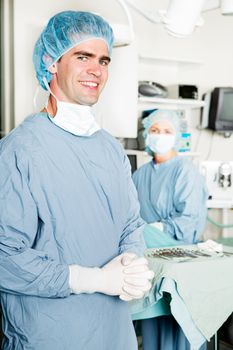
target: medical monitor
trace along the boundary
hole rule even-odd
[[[225,132],[229,131],[233,131],[233,87],[215,87],[211,94],[209,109],[209,120],[208,127],[213,130]]]

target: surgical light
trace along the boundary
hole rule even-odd
[[[192,34],[195,29],[196,28],[201,26],[205,23],[201,16],[201,13],[207,11],[215,9],[220,7],[222,15],[233,15],[233,0],[170,0],[167,9],[163,9],[157,10],[155,14],[150,13],[135,4],[133,0],[124,0],[128,5],[147,20],[154,24],[162,24],[167,33],[171,35],[176,37],[183,38],[187,37]]]

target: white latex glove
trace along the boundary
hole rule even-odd
[[[69,284],[72,291],[74,294],[100,292],[109,295],[122,295],[132,299],[137,298],[141,298],[144,294],[151,286],[149,280],[153,278],[154,273],[148,269],[146,258],[136,258],[136,255],[131,253],[124,253],[113,259],[102,268],[88,268],[77,265],[70,265],[69,268],[70,273],[69,280]],[[125,300],[124,297],[120,299]]]
[[[199,243],[197,243],[197,247],[201,250],[204,250],[210,252],[222,252],[223,250],[223,245],[216,242],[210,239],[207,240],[207,241]]]
[[[125,301],[130,301],[134,299],[138,299],[144,297],[145,293],[149,291],[152,285],[150,281],[154,276],[154,272],[148,269],[148,262],[144,257],[138,258],[130,259],[130,261],[128,257],[126,259],[122,258],[122,263],[127,266],[124,270],[125,276],[124,281],[128,283],[123,288],[123,293],[118,297]],[[132,290],[132,288],[135,289],[140,290],[140,294],[135,295]],[[128,254],[130,253],[125,253]]]
[[[160,230],[160,231],[164,231],[164,226],[162,222],[153,222],[155,223],[151,223],[150,225]]]

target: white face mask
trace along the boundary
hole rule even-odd
[[[96,122],[92,111],[92,107],[88,106],[71,103],[60,101],[57,100],[56,96],[52,93],[46,80],[44,82],[49,92],[53,95],[56,100],[57,104],[57,111],[55,117],[49,117],[52,122],[63,129],[75,135],[80,136],[90,136],[101,128],[99,126]]]
[[[96,122],[92,112],[92,108],[89,106],[80,105],[66,102],[62,102],[57,100],[57,111],[55,116],[50,118],[53,123],[65,130],[73,134],[80,136],[90,136],[97,131],[101,129]]]
[[[171,150],[174,147],[175,143],[175,135],[169,134],[148,134],[146,140],[146,146],[148,146],[151,150],[152,151],[157,154],[164,154]]]

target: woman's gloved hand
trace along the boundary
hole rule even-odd
[[[69,281],[70,287],[73,293],[77,294],[84,293],[91,293],[98,292],[110,295],[118,295],[123,300],[128,301],[137,298],[141,298],[151,287],[150,280],[154,277],[154,273],[148,269],[148,261],[144,258],[138,258],[134,253],[123,253],[113,259],[101,268],[89,268],[76,265],[70,265],[69,268],[70,272]]]

